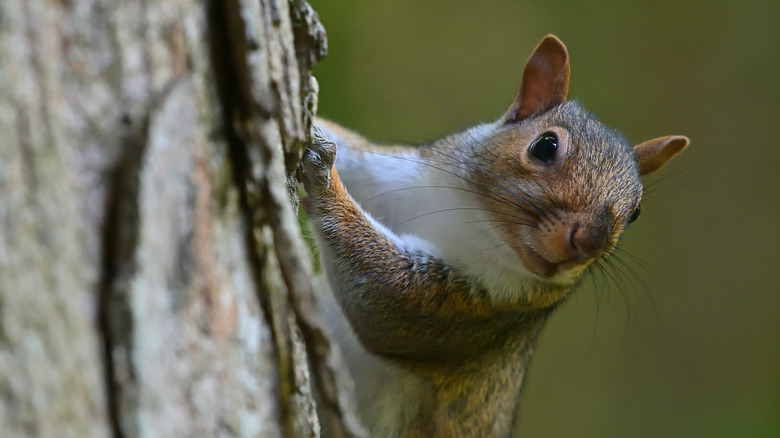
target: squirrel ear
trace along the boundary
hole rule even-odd
[[[538,45],[526,63],[523,73],[521,85],[517,94],[505,117],[505,123],[518,122],[535,113],[544,111],[555,105],[565,101],[568,89],[570,69],[568,52],[563,42],[553,35],[548,35]]]
[[[688,144],[690,140],[684,136],[665,136],[646,141],[633,147],[636,162],[639,164],[640,175],[646,175],[655,171],[662,167],[673,157],[684,149]]]

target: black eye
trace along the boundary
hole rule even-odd
[[[641,205],[638,205],[630,217],[628,223],[632,223],[637,220],[640,215],[641,211]]]
[[[558,147],[558,140],[554,133],[546,132],[537,138],[530,147],[530,152],[534,157],[547,164],[551,163],[555,157],[556,151]]]

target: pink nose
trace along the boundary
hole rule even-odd
[[[574,260],[584,260],[598,257],[602,255],[609,241],[609,231],[606,226],[594,225],[585,227],[578,223],[574,223],[568,231],[568,244],[566,250],[568,256]]]

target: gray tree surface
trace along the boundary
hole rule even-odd
[[[315,436],[326,426],[334,436],[357,436],[361,431],[347,411],[338,362],[313,303],[309,257],[299,235],[295,212],[295,173],[316,106],[316,84],[309,71],[325,52],[325,34],[308,4],[297,0],[81,0],[77,1],[3,0],[0,4],[0,434],[4,437],[270,437]],[[318,393],[322,421],[317,421],[313,392]]]

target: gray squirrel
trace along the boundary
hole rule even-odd
[[[422,147],[377,145],[331,122],[316,119],[317,138],[303,156],[304,183],[309,197],[305,204],[321,253],[324,269],[336,302],[327,312],[356,384],[359,411],[372,437],[512,437],[521,386],[537,335],[552,310],[561,303],[591,262],[611,256],[625,227],[639,216],[643,187],[639,177],[658,170],[690,142],[683,136],[665,136],[631,146],[621,135],[600,123],[577,103],[566,100],[569,81],[569,57],[563,42],[550,34],[537,46],[525,65],[521,85],[510,107],[500,119],[456,133]]]

